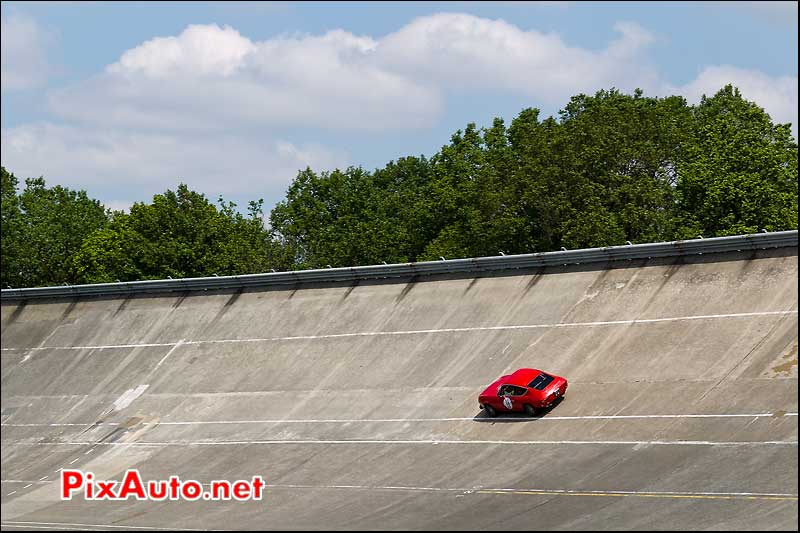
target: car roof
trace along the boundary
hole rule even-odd
[[[502,380],[502,384],[510,384],[525,387],[537,376],[542,372],[540,370],[531,368],[523,368],[517,370],[511,374],[506,376]]]

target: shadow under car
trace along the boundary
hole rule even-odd
[[[483,423],[510,423],[533,422],[542,418],[548,414],[564,400],[564,396],[560,396],[547,408],[537,410],[535,416],[530,416],[523,412],[510,412],[500,413],[495,417],[491,417],[486,414],[485,410],[481,409],[479,413],[473,417],[473,421]]]

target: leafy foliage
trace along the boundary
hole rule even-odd
[[[27,179],[25,188],[18,196],[16,192],[17,178],[2,168],[2,285],[14,287],[75,283],[77,279],[70,267],[71,261],[88,235],[105,226],[108,220],[108,214],[100,202],[89,198],[85,191],[73,191],[58,185],[48,189],[43,178]]]
[[[773,125],[768,115],[753,103],[743,100],[738,90],[728,85],[711,98],[704,98],[693,111],[692,126],[688,133],[690,138],[680,162],[681,178],[677,186],[679,200],[680,237],[719,236],[758,232],[761,228],[771,231],[797,228],[798,208],[798,174],[797,143],[792,138],[789,125]]]
[[[73,261],[73,266],[81,281],[89,283],[138,280],[143,279],[176,278],[242,274],[266,270],[279,261],[279,246],[272,241],[262,222],[262,202],[251,202],[247,219],[235,210],[235,204],[219,199],[219,210],[201,194],[190,190],[182,183],[177,190],[154,196],[152,204],[136,203],[131,207],[130,214],[116,213],[107,227],[88,236]]]
[[[572,98],[556,119],[539,120],[538,109],[524,109],[507,128],[501,118],[482,130],[470,123],[429,159],[407,158],[370,173],[358,167],[316,175],[310,168],[300,173],[285,198],[272,212],[271,225],[295,250],[296,266],[302,268],[467,257],[612,245],[742,233],[797,228],[797,144],[791,137],[789,125],[773,125],[768,115],[729,85],[710,98],[704,97],[699,106],[689,106],[682,97],[650,98],[638,90],[629,96],[614,89]]]
[[[796,229],[798,213],[798,149],[788,124],[773,124],[768,114],[729,85],[692,107],[682,97],[648,98],[638,89],[631,96],[614,89],[574,96],[556,118],[539,119],[539,109],[524,109],[507,125],[499,117],[486,129],[470,123],[430,157],[403,157],[371,172],[357,166],[327,171],[301,170],[270,215],[270,230],[264,226],[261,200],[250,203],[247,217],[220,196],[217,207],[185,185],[155,196],[151,204],[135,203],[128,214],[106,212],[96,200],[61,187],[46,188],[43,178],[26,180],[26,189],[17,196],[17,178],[2,169],[2,284],[14,286],[237,274],[277,270],[334,267],[535,252],[677,239]]]

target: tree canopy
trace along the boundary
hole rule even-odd
[[[262,201],[250,202],[248,218],[235,211],[235,204],[219,199],[220,207],[216,207],[201,194],[190,190],[184,183],[175,190],[154,196],[152,204],[134,203],[129,214],[117,212],[107,226],[91,234],[84,242],[73,258],[72,267],[79,281],[92,283],[147,279],[195,277],[243,274],[267,270],[279,260],[279,252],[262,222]]]
[[[58,185],[48,188],[44,179],[40,177],[25,180],[25,189],[17,196],[17,177],[2,168],[2,271],[2,285],[15,287],[26,286],[57,285],[79,281],[70,267],[72,259],[86,238],[107,224],[109,215],[99,201],[89,198],[85,191],[74,191]]]
[[[358,167],[317,171],[307,168],[299,171],[283,199],[269,214],[269,228],[264,224],[261,200],[250,202],[246,217],[220,196],[217,206],[185,185],[154,196],[152,203],[136,203],[128,213],[108,211],[85,194],[57,186],[47,189],[43,178],[27,179],[25,189],[17,195],[17,178],[2,168],[2,285],[12,287],[253,273],[276,270],[334,267],[521,253],[644,242],[796,229],[798,222],[798,149],[788,124],[774,124],[766,112],[730,85],[692,107],[680,96],[646,97],[639,89],[628,95],[614,89],[573,96],[557,117],[541,118],[538,108],[523,109],[508,125],[498,117],[486,128],[470,122],[432,156],[406,156],[371,171]]]
[[[682,97],[646,98],[639,89],[630,96],[614,89],[573,97],[558,117],[539,120],[539,109],[524,109],[507,127],[499,117],[486,129],[470,123],[429,159],[409,156],[370,173],[358,167],[318,174],[307,168],[293,181],[286,198],[273,209],[270,220],[278,236],[295,250],[296,265],[303,268],[495,255],[501,253],[522,253],[679,239],[797,228],[797,145],[787,125],[774,125],[766,112],[729,85],[692,107]]]

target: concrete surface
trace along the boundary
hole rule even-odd
[[[673,529],[798,529],[797,248],[752,253],[632,262],[606,269],[573,267],[477,278],[440,277],[425,281],[297,287],[293,290],[184,294],[172,296],[71,300],[2,305],[2,529],[202,529]],[[115,479],[134,466],[147,479],[237,480],[261,474],[269,485],[262,502],[119,502],[59,501],[58,469],[81,468],[101,479]],[[563,402],[535,419],[517,415],[488,421],[479,412],[476,395],[499,375],[520,367],[537,367],[567,377],[571,384]]]

